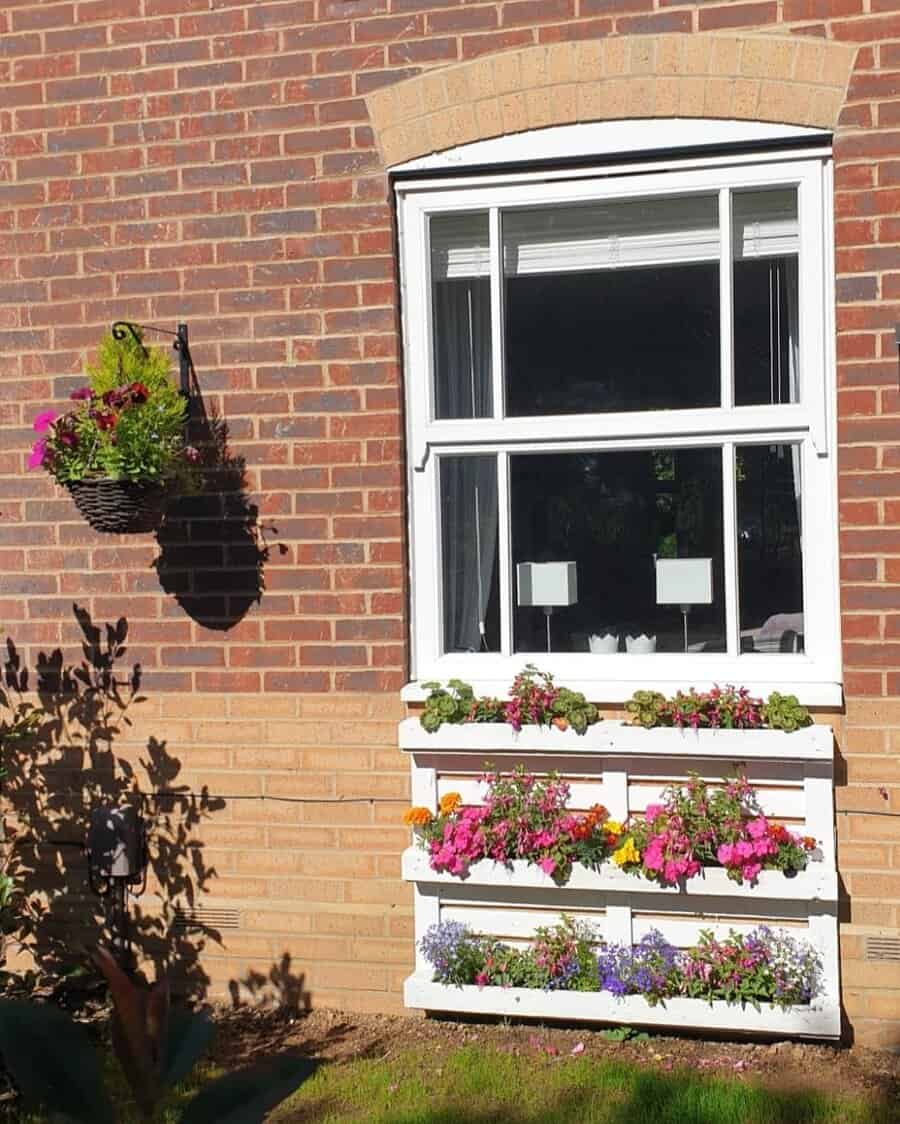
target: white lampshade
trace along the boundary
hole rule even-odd
[[[523,606],[553,607],[570,605],[577,603],[577,565],[575,561],[540,563],[524,562],[517,564],[518,605]]]
[[[656,600],[658,604],[694,605],[711,604],[713,600],[712,573],[712,558],[693,558],[691,559],[656,559]]]

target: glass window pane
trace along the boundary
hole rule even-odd
[[[503,220],[507,413],[516,416],[707,407],[720,403],[719,312],[719,238],[717,200],[713,195],[558,207],[504,213]]]
[[[741,648],[742,652],[802,652],[804,648],[804,623],[802,578],[800,445],[741,446],[737,450],[737,497]]]
[[[685,650],[684,618],[679,604],[659,603],[657,559],[695,559],[701,570],[710,559],[712,602],[692,605],[687,614],[687,647],[690,652],[723,652],[726,646],[723,583],[722,460],[720,448],[558,454],[525,454],[511,456],[511,502],[514,591],[515,649],[521,652],[547,651],[546,617],[541,604],[523,605],[528,592],[516,577],[519,562],[575,562],[577,577],[576,603],[553,609],[549,623],[553,651],[638,652],[681,652]]]
[[[430,222],[433,324],[435,417],[439,419],[490,417],[494,411],[491,379],[491,318],[489,264],[489,226],[487,212],[433,216]]]
[[[734,347],[735,401],[737,405],[779,404],[799,402],[799,296],[798,273],[799,232],[796,188],[735,193],[732,203],[734,241]]]
[[[443,456],[440,461],[440,497],[443,598],[443,651],[448,652],[471,651],[499,651],[499,607],[498,516],[497,466],[495,456]]]

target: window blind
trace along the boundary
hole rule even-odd
[[[659,266],[718,260],[720,249],[717,195],[712,194],[557,207],[547,207],[504,212],[502,225],[504,270],[508,276]],[[734,256],[738,259],[796,255],[799,245],[796,193],[795,189],[737,192],[733,197],[733,230]],[[433,278],[446,280],[488,276],[490,264],[486,214],[482,212],[440,216],[431,226],[431,263]]]

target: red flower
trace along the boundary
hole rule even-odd
[[[116,426],[117,416],[113,411],[100,411],[95,414],[95,419],[98,429],[104,431],[112,429]]]
[[[134,404],[141,404],[147,401],[149,397],[149,390],[146,385],[140,382],[133,382],[128,388],[131,399]]]

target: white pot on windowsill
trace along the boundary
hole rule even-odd
[[[657,641],[657,637],[644,634],[634,637],[626,635],[626,652],[633,654],[647,654],[656,652]]]
[[[590,652],[594,654],[609,654],[618,652],[619,644],[619,634],[607,633],[602,635],[598,634],[591,634],[588,639],[589,647]]]

